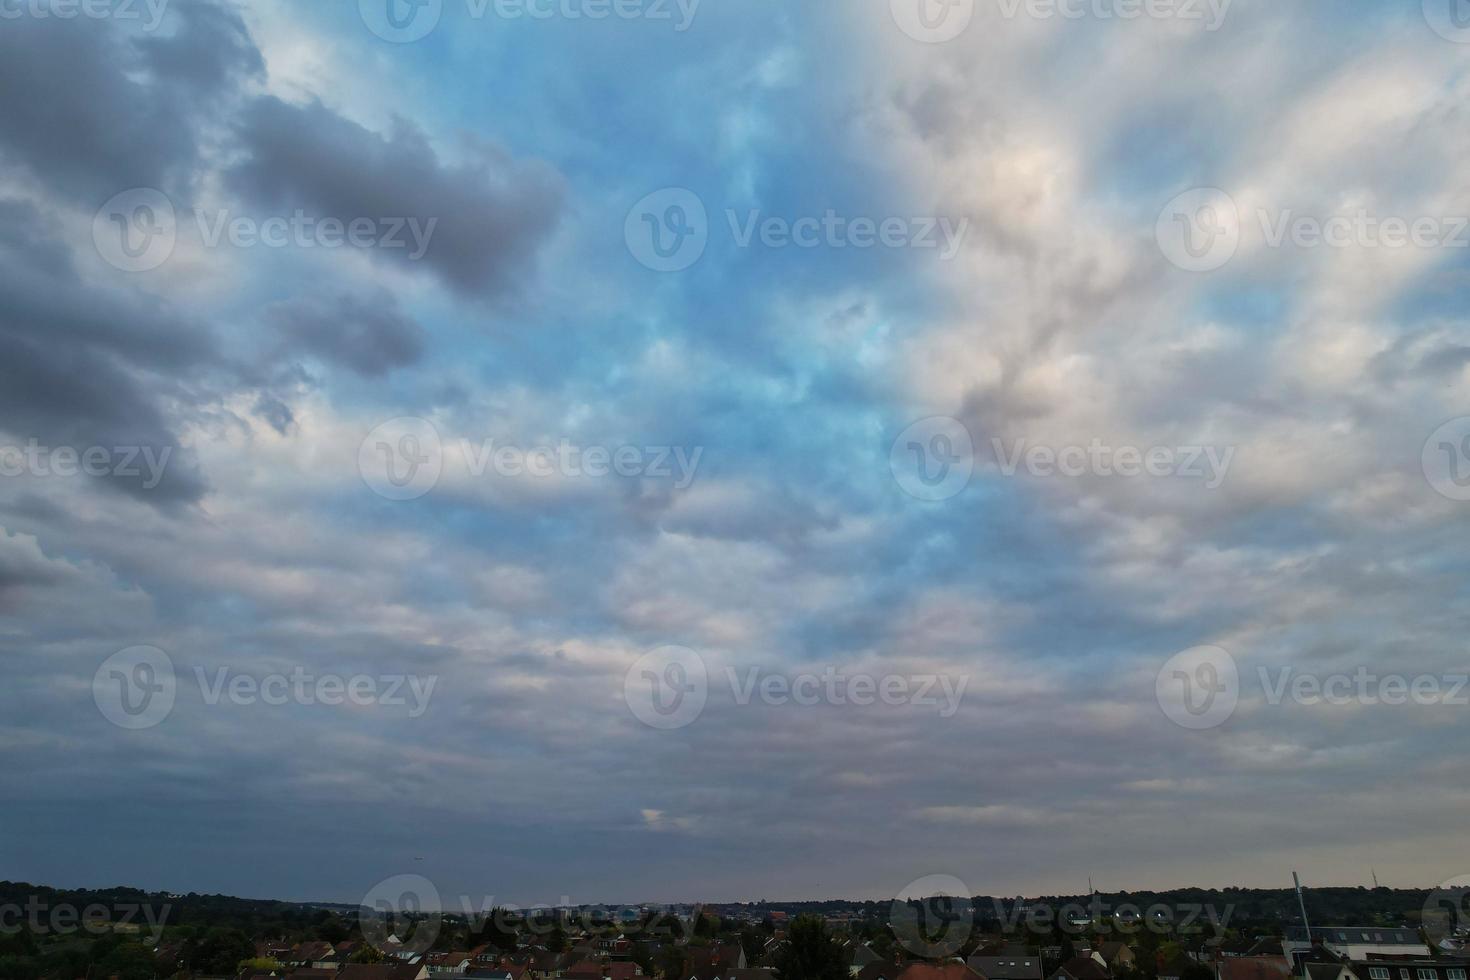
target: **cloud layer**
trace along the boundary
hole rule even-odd
[[[159,31],[109,20],[20,18],[0,34],[0,124],[0,443],[12,450],[0,481],[0,639],[11,697],[0,733],[9,878],[353,901],[389,875],[424,873],[441,891],[517,902],[891,896],[922,875],[953,874],[979,894],[1198,884],[1278,885],[1288,865],[1321,882],[1437,883],[1465,802],[1461,706],[1269,703],[1274,672],[1463,674],[1465,503],[1436,490],[1425,440],[1466,410],[1465,248],[1272,244],[1273,227],[1360,213],[1443,222],[1470,212],[1464,179],[1467,46],[1438,35],[1415,10],[1321,8],[1235,0],[1217,27],[1176,19],[1036,16],[981,1],[963,32],[937,45],[907,34],[885,6],[704,5],[685,32],[655,20],[478,19],[453,5],[421,41],[386,43],[348,5],[229,4],[175,2]],[[763,217],[969,221],[957,256],[917,248],[743,245],[728,228],[754,211]],[[1093,446],[1231,452],[1221,479],[1006,469],[1017,447]],[[1239,666],[1239,705],[1218,728],[1184,730],[1160,708],[1158,670],[1177,652],[1209,643]],[[165,651],[177,676],[172,712],[152,728],[117,728],[93,700],[99,665],[138,644]],[[633,204],[667,187],[690,190],[707,213],[706,251],[683,272],[653,272],[624,237]],[[216,678],[436,678],[427,706],[209,698]],[[1156,229],[1170,200],[1197,187],[1227,194],[1240,232],[1234,257],[1207,273],[1179,268]],[[660,730],[629,709],[641,657],[670,644],[696,651],[709,680],[693,723]],[[174,210],[168,259],[136,273],[94,238],[98,208],[133,188],[155,188]],[[898,469],[911,425],[936,416],[972,440],[964,487],[936,501]],[[300,215],[314,230],[277,246],[229,230]],[[96,474],[61,475],[57,447],[105,449]],[[862,677],[903,679],[913,697],[859,703]],[[143,236],[163,218],[127,208],[103,230]],[[383,247],[388,223],[415,220],[425,249]],[[936,679],[965,686],[953,713],[916,695]],[[821,694],[810,705],[760,694],[760,678]],[[648,212],[670,242],[687,213]]]

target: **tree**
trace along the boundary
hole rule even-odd
[[[688,976],[687,963],[684,951],[681,947],[673,943],[667,943],[659,950],[658,963],[660,974],[667,980],[674,980]]]
[[[778,980],[847,980],[849,972],[845,957],[839,945],[828,933],[824,920],[817,916],[803,915],[797,917],[789,927],[786,945],[777,956],[776,973]]]
[[[372,944],[365,944],[352,953],[348,962],[359,964],[375,964],[383,962],[385,958],[383,953]]]
[[[254,957],[254,945],[241,930],[215,927],[209,930],[192,951],[189,965],[197,972],[219,975],[233,974],[240,961]]]
[[[140,943],[131,942],[120,945],[99,963],[105,975],[122,980],[155,980],[157,965],[153,953]]]
[[[470,935],[471,944],[477,945],[486,943],[502,951],[514,951],[518,944],[518,936],[516,928],[508,922],[510,913],[502,907],[496,907],[491,909],[482,926]]]
[[[757,929],[750,927],[744,927],[739,934],[739,940],[747,962],[750,966],[754,966],[756,962],[763,954],[767,936]]]

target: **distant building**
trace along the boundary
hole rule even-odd
[[[1415,929],[1370,927],[1324,927],[1311,929],[1311,943],[1307,941],[1306,933],[1298,927],[1289,931],[1283,945],[1287,955],[1297,958],[1309,951],[1312,945],[1318,945],[1337,955],[1356,961],[1366,960],[1370,954],[1414,955],[1428,958],[1431,952]]]

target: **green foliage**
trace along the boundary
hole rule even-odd
[[[353,952],[349,958],[349,962],[359,964],[374,964],[383,962],[385,958],[383,952],[368,943]]]
[[[153,980],[157,975],[157,961],[152,951],[140,943],[130,942],[120,945],[99,963],[102,975],[115,977],[119,980]]]
[[[517,930],[510,924],[508,911],[500,906],[491,909],[481,925],[469,937],[472,945],[488,944],[501,951],[512,951],[517,947],[518,935]]]
[[[849,975],[845,957],[839,945],[829,934],[824,920],[817,916],[798,916],[789,926],[786,946],[777,957],[776,972],[778,980],[846,980]]]
[[[197,972],[219,975],[232,974],[242,960],[254,958],[254,944],[241,930],[217,927],[210,929],[191,949],[186,945],[185,956],[187,964]]]
[[[243,972],[248,970],[267,971],[279,971],[284,969],[284,965],[278,961],[268,957],[256,957],[239,962],[236,972]]]

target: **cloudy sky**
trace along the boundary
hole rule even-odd
[[[0,22],[0,641],[6,678],[0,720],[0,877],[353,902],[390,875],[422,874],[442,893],[530,903],[892,896],[922,875],[951,874],[979,894],[1157,886],[1366,882],[1423,887],[1468,871],[1465,654],[1470,477],[1470,230],[1470,32],[1447,0],[1163,2],[656,0],[428,0],[100,2],[78,16],[26,0]],[[1388,676],[1420,684],[1420,697],[1394,697]]]

